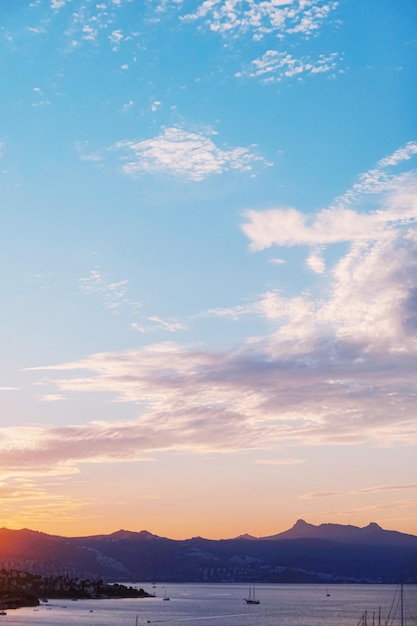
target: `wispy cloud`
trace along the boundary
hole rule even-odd
[[[402,169],[398,166],[404,165],[409,166],[408,161],[414,157],[417,153],[417,142],[411,141],[404,146],[400,148],[393,153],[383,158],[377,163],[376,167],[360,175],[357,182],[341,197],[336,199],[334,206],[348,206],[353,203],[366,194],[384,193],[389,194],[393,189],[398,193],[398,180],[401,180],[396,172]],[[404,175],[404,181],[407,185],[407,175]]]
[[[362,494],[377,493],[390,491],[394,491],[413,490],[417,489],[417,483],[409,483],[411,484],[391,485],[381,485],[367,488],[359,490],[355,493]]]
[[[396,491],[413,490],[417,490],[417,483],[409,483],[411,484],[391,485],[380,485],[357,490],[326,492],[315,492],[303,494],[300,498],[309,499],[316,499],[334,497],[345,497],[349,495],[367,495],[375,493],[396,492]]]
[[[404,161],[407,161],[417,154],[417,143],[410,141],[403,147],[395,151],[395,152],[379,161],[378,166],[379,169],[384,168],[391,166],[394,166]]]
[[[391,500],[387,502],[371,504],[367,504],[359,507],[344,508],[340,510],[321,511],[321,516],[332,517],[343,517],[348,519],[359,513],[365,513],[379,511],[394,511],[404,509],[409,509],[411,510],[417,506],[417,500],[405,499],[401,499],[399,500]],[[410,522],[414,522],[415,516],[411,517]],[[401,516],[403,521],[405,517]]]
[[[62,466],[59,471],[42,469],[41,473],[37,467],[34,472],[18,471],[14,473],[7,471],[2,474],[2,480],[0,484],[0,503],[2,514],[19,528],[33,527],[34,519],[34,509],[36,509],[36,520],[39,524],[50,521],[51,515],[56,523],[60,520],[76,519],[82,515],[84,520],[86,514],[85,507],[87,503],[85,499],[73,494],[67,495],[57,493],[57,484],[62,488],[62,480],[70,476],[73,482],[76,472],[75,468],[69,468],[65,470]],[[53,478],[61,474],[60,478]]]
[[[117,312],[121,311],[129,313],[134,319],[130,324],[132,329],[145,334],[163,330],[172,333],[185,329],[185,325],[181,322],[175,319],[164,319],[159,316],[146,314],[144,312],[144,304],[131,298],[129,294],[129,285],[128,280],[113,281],[110,277],[105,275],[100,269],[97,268],[90,271],[89,275],[80,279],[79,284],[80,290],[83,294],[96,297],[106,309]],[[55,399],[54,394],[51,396],[46,396],[43,401]],[[56,399],[60,399],[58,395]]]
[[[322,338],[314,351],[299,352],[298,342],[291,337],[292,354],[276,350],[274,344],[247,348],[234,354],[216,353],[183,347],[172,343],[158,344],[139,350],[120,353],[97,354],[81,361],[39,369],[66,373],[50,381],[64,394],[110,392],[116,394],[116,401],[140,404],[145,409],[136,422],[111,425],[94,424],[31,435],[29,447],[42,440],[41,456],[49,449],[51,456],[65,454],[78,458],[104,457],[129,458],[140,452],[173,448],[198,452],[244,450],[248,448],[268,448],[275,443],[298,442],[309,445],[369,443],[388,445],[417,442],[417,429],[414,418],[415,412],[416,382],[405,356],[386,353],[381,368],[381,352],[374,356],[345,342],[338,345]],[[394,371],[397,395],[392,397]],[[89,444],[90,437],[95,437],[94,453]],[[5,462],[12,462],[10,449],[4,458]],[[34,456],[26,449],[25,460]]]
[[[54,402],[61,401],[66,399],[64,395],[60,394],[46,394],[38,397],[39,402]]]
[[[333,491],[324,491],[322,492],[314,492],[301,495],[300,498],[305,499],[315,499],[330,498],[337,497],[343,495],[343,492]]]
[[[133,303],[135,307],[141,306],[139,302],[132,303],[127,294],[128,281],[124,280],[113,282],[108,280],[98,268],[90,271],[89,275],[80,279],[80,289],[83,294],[95,294],[99,296],[106,308],[111,309],[118,309],[124,305],[132,306]]]
[[[254,461],[255,464],[266,465],[277,466],[281,466],[298,465],[307,462],[303,459],[291,458],[283,458],[281,459],[258,459]]]
[[[225,318],[229,317],[238,319],[245,315],[259,316],[271,321],[276,321],[288,318],[295,320],[303,317],[311,311],[311,305],[305,297],[296,297],[291,299],[282,297],[275,289],[264,293],[260,299],[248,303],[227,308],[210,309],[203,314],[210,317]]]
[[[153,333],[157,331],[163,330],[168,332],[173,333],[183,330],[187,327],[182,323],[176,320],[164,320],[157,316],[150,316],[145,319],[143,323],[139,323],[135,322],[131,324],[132,328],[138,332],[144,334]]]
[[[152,322],[153,322],[157,325],[170,332],[175,332],[179,330],[183,330],[185,328],[184,324],[181,323],[176,321],[172,321],[164,320],[157,316],[150,316],[148,319]]]

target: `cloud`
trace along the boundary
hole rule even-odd
[[[337,14],[338,1],[330,0],[295,0],[288,2],[277,0],[244,0],[206,0],[202,2],[194,2],[194,8],[180,0],[153,1],[148,3],[144,14],[140,13],[134,28],[126,29],[126,24],[119,18],[131,0],[115,0],[107,2],[91,2],[87,0],[50,0],[51,15],[48,21],[54,24],[61,31],[60,46],[64,43],[67,53],[88,47],[109,47],[113,53],[118,55],[123,46],[125,57],[120,69],[127,70],[137,54],[137,39],[143,26],[155,25],[156,29],[164,28],[164,17],[170,9],[175,11],[181,24],[185,27],[197,28],[202,37],[208,33],[216,33],[238,43],[243,40],[247,50],[250,45],[259,53],[260,42],[265,41],[266,51],[234,75],[260,78],[265,81],[280,81],[287,78],[333,71],[340,62],[340,56],[335,52],[326,52],[311,58],[306,53],[297,58],[292,53],[282,51],[282,42],[287,39],[305,44],[306,40],[317,37],[329,24],[337,20],[332,17]],[[38,25],[30,28],[37,33],[45,30],[45,17],[43,13]],[[44,13],[40,2],[39,10]],[[202,24],[207,28],[205,33]]]
[[[362,445],[387,446],[416,444],[417,372],[417,174],[410,170],[388,178],[381,193],[379,186],[345,195],[330,207],[306,218],[294,209],[268,212],[251,213],[246,232],[257,250],[274,244],[311,246],[310,265],[318,271],[324,245],[346,243],[334,251],[336,260],[325,269],[328,280],[323,291],[301,293],[289,296],[272,288],[252,301],[226,309],[213,309],[207,313],[220,318],[250,315],[267,321],[269,331],[265,336],[251,339],[236,348],[223,351],[172,342],[154,343],[137,350],[92,354],[83,359],[31,370],[48,377],[52,392],[70,399],[73,394],[111,394],[114,402],[129,404],[137,409],[136,419],[119,423],[98,422],[59,429],[9,430],[0,438],[0,462],[15,467],[38,467],[107,459],[119,460],[140,458],[156,450],[181,450],[196,453],[237,451],[250,449],[265,450],[286,445]],[[101,273],[92,275],[83,288],[103,290]],[[397,150],[395,164],[410,162]],[[115,292],[124,288],[123,284],[109,282]],[[151,316],[155,324],[164,320]],[[366,214],[369,200],[373,208]]]
[[[346,494],[342,492],[333,491],[329,491],[327,492],[315,492],[304,494],[299,497],[302,499],[315,499],[330,498],[339,496],[343,495],[347,495]]]
[[[395,166],[403,161],[408,160],[413,156],[417,154],[417,142],[408,142],[405,146],[397,150],[389,156],[384,158],[380,160],[378,164],[379,168],[384,168],[390,166]]]
[[[197,452],[259,449],[290,442],[311,445],[368,443],[376,445],[410,444],[417,441],[415,415],[417,391],[414,370],[406,354],[373,354],[344,342],[333,342],[322,333],[312,350],[300,352],[299,338],[288,337],[287,353],[273,342],[249,346],[234,353],[209,352],[172,343],[155,344],[136,351],[95,354],[83,360],[39,369],[64,374],[50,380],[62,394],[113,392],[116,401],[136,404],[142,407],[137,421],[107,425],[99,423],[32,434],[25,442],[25,453],[19,456],[20,462],[29,463],[30,459],[56,461],[64,459],[132,459],[137,454],[158,450],[177,449]],[[13,464],[13,454],[8,446],[3,461]]]
[[[338,3],[333,1],[311,0],[296,0],[290,3],[285,0],[265,0],[261,3],[256,0],[248,0],[244,3],[238,0],[206,0],[198,6],[196,11],[184,15],[182,19],[188,21],[203,20],[213,32],[240,34],[248,32],[258,39],[272,33],[280,37],[297,34],[307,36],[318,30],[336,8]]]
[[[129,111],[132,107],[134,105],[134,101],[133,100],[129,100],[127,103],[123,104],[122,109],[121,109],[123,113],[125,113]]]
[[[325,211],[332,219],[323,219],[324,212],[313,218],[312,227],[306,226],[299,213],[280,212],[282,220],[274,226],[277,216],[261,215],[261,230],[255,218],[251,222],[253,239],[259,249],[265,245],[266,224],[270,223],[269,236],[281,245],[314,244],[318,242],[335,243],[339,239],[346,239],[350,249],[326,270],[329,280],[326,297],[314,299],[309,293],[287,298],[272,290],[250,305],[216,313],[242,315],[257,312],[270,321],[279,320],[279,326],[274,333],[274,353],[293,352],[298,344],[300,352],[309,350],[315,355],[320,341],[331,342],[337,349],[358,352],[357,357],[368,361],[369,353],[395,353],[415,356],[417,347],[417,234],[412,216],[416,212],[417,180],[406,190],[400,180],[397,194],[391,193],[386,203],[386,211],[380,210],[369,216],[356,214],[342,228],[339,212]],[[324,263],[314,250],[307,260],[310,268],[318,272],[324,272]]]
[[[144,323],[146,324],[131,323],[131,327],[138,332],[145,334],[152,333],[158,331],[166,331],[172,333],[177,332],[186,328],[184,324],[180,322],[171,320],[170,321],[164,320],[157,316],[148,316],[147,320],[153,324]]]
[[[33,90],[35,92],[36,96],[36,101],[32,103],[32,107],[36,108],[38,107],[47,106],[51,104],[50,100],[46,98],[42,90],[38,87],[34,87]]]
[[[89,275],[80,279],[79,286],[81,293],[90,296],[95,296],[106,309],[117,312],[120,311],[129,312],[137,318],[138,313],[143,307],[142,303],[131,299],[129,295],[129,284],[127,280],[112,281],[109,277],[104,275],[101,270],[96,268],[90,271]],[[172,333],[185,329],[185,325],[177,320],[173,319],[165,320],[156,315],[143,316],[143,321],[139,323],[136,321],[130,323],[131,329],[145,334],[157,331],[166,331]],[[44,397],[43,401],[49,401],[53,399],[61,399],[59,395],[57,397],[53,394]]]
[[[59,9],[63,7],[69,2],[72,0],[51,0],[51,8],[55,10]]]
[[[158,326],[170,332],[176,332],[185,328],[185,327],[182,323],[173,321],[168,321],[164,320],[157,316],[150,316],[147,320],[154,322]]]
[[[251,241],[251,249],[257,251],[268,248],[273,245],[284,246],[304,245],[313,246],[355,241],[359,242],[379,239],[383,236],[387,226],[392,220],[391,216],[378,210],[369,214],[362,214],[353,210],[344,208],[324,209],[316,215],[307,215],[292,208],[285,209],[272,209],[265,211],[258,211],[250,210],[246,211],[247,222],[242,226],[242,230]],[[417,214],[416,207],[410,206],[407,218],[414,218]],[[400,227],[403,222],[405,216],[398,215],[397,222]]]
[[[41,402],[55,402],[59,401],[64,400],[66,399],[64,395],[60,394],[44,394],[46,395],[39,396],[38,399]]]
[[[128,280],[113,281],[107,277],[98,269],[92,269],[88,276],[80,279],[79,283],[81,292],[87,295],[97,295],[106,309],[116,310],[125,307],[135,310],[141,307],[141,303],[131,300],[128,296]]]
[[[134,321],[131,325],[132,329],[133,329],[138,332],[146,334],[149,330],[146,326],[141,325],[135,322]]]
[[[412,484],[392,485],[382,485],[370,487],[358,490],[341,491],[333,492],[313,492],[304,494],[300,497],[303,499],[316,499],[334,497],[345,497],[348,495],[367,495],[375,493],[381,493],[397,491],[412,490],[417,490],[417,483],[410,483]]]
[[[370,353],[402,354],[413,358],[417,351],[417,236],[414,224],[407,221],[397,229],[398,224],[392,223],[391,231],[386,220],[386,228],[378,233],[377,229],[370,230],[366,239],[364,232],[358,242],[354,240],[347,252],[326,271],[328,282],[325,293],[315,298],[309,293],[288,297],[275,290],[270,290],[252,302],[225,309],[211,309],[206,314],[217,318],[228,317],[238,319],[245,315],[257,315],[268,321],[273,331],[269,339],[269,349],[276,356],[310,353],[313,361],[320,359],[323,350],[339,352],[366,361],[370,358]],[[317,272],[325,271],[322,257],[313,252],[308,259],[309,267]],[[275,231],[279,237],[285,236],[285,224],[281,223],[281,231]],[[298,232],[299,243],[305,240],[303,233]],[[399,186],[400,204],[404,190]],[[353,236],[357,237],[356,232],[352,230]]]
[[[390,491],[394,491],[413,490],[417,489],[417,483],[410,483],[412,484],[390,485],[383,485],[362,489],[357,491],[357,493],[362,494],[377,493]]]
[[[135,176],[143,172],[154,173],[162,172],[196,181],[201,181],[214,174],[220,174],[230,170],[251,171],[255,162],[261,162],[265,164],[265,160],[247,148],[240,147],[229,149],[223,149],[217,146],[211,138],[215,133],[190,132],[177,127],[164,129],[160,135],[151,139],[139,141],[125,140],[116,143],[109,149],[120,156],[123,171],[130,176]]]
[[[51,24],[60,37],[59,43],[68,53],[78,49],[84,45],[95,46],[109,46],[112,52],[117,54],[122,46],[135,39],[138,33],[133,30],[126,34],[118,27],[119,19],[118,14],[122,8],[131,2],[131,0],[110,0],[106,2],[92,2],[88,0],[50,0],[50,7],[52,11],[49,18],[45,18],[43,2],[31,6],[38,8],[41,14],[40,19],[41,27],[32,28],[32,32],[43,32],[45,23]],[[134,54],[134,44],[127,52]]]
[[[323,252],[321,248],[317,250],[313,251],[307,259],[306,264],[310,270],[317,274],[323,274],[325,271],[325,263],[323,257]]]
[[[408,165],[408,161],[417,154],[417,143],[410,141],[404,146],[378,161],[376,167],[360,175],[357,183],[340,198],[336,199],[335,205],[348,205],[355,202],[365,194],[388,193],[394,189],[398,194],[398,182],[404,181],[404,183],[407,187],[409,175],[405,172],[403,177],[390,173],[390,169],[394,167],[397,171],[400,165]],[[415,173],[411,171],[411,177],[414,178]]]
[[[266,82],[278,82],[287,78],[300,77],[303,75],[314,75],[326,73],[336,70],[337,64],[340,59],[338,54],[334,53],[327,55],[320,55],[317,59],[313,60],[310,58],[295,58],[290,54],[286,52],[281,52],[274,49],[265,52],[262,56],[251,61],[250,65],[235,74],[236,77],[260,78]]]
[[[287,458],[280,459],[259,459],[254,461],[255,464],[265,465],[280,466],[297,465],[305,463],[305,459]]]
[[[306,215],[292,207],[272,209],[265,211],[249,210],[245,213],[247,220],[242,226],[242,230],[251,242],[251,249],[255,251],[268,248],[273,245],[284,246],[306,245],[311,246],[324,245],[345,242],[363,242],[378,241],[392,237],[395,230],[399,231],[417,219],[417,173],[412,171],[394,175],[390,175],[384,171],[385,167],[399,163],[417,152],[417,148],[411,141],[407,147],[380,161],[379,167],[361,175],[358,182],[343,196],[337,199],[331,207],[322,210],[318,213]],[[361,205],[366,204],[366,197],[371,195],[379,205],[377,209],[364,213],[362,206],[357,210],[351,207],[355,204]]]
[[[321,0],[296,0],[292,2],[281,0],[265,0],[261,2],[254,0],[206,0],[198,5],[197,9],[182,16],[184,22],[203,22],[211,31],[233,40],[245,39],[246,48],[250,50],[250,45],[259,49],[259,42],[266,38],[269,47],[265,52],[235,73],[236,77],[260,78],[264,82],[281,81],[285,79],[334,71],[341,60],[341,56],[336,52],[320,54],[314,59],[304,54],[298,58],[282,49],[283,41],[288,38],[297,41],[303,41],[318,34],[331,20],[332,15],[338,6],[338,2]]]
[[[304,317],[312,312],[310,303],[303,297],[296,297],[291,299],[282,297],[275,289],[264,293],[260,299],[243,305],[238,305],[234,307],[217,309],[210,309],[204,313],[205,316],[221,318],[225,318],[230,317],[237,320],[246,315],[259,316],[270,321],[277,321],[287,319],[297,320]]]
[[[69,477],[74,481],[75,470],[65,470],[61,467],[59,472],[55,470],[38,472],[29,472],[21,471],[13,473],[8,471],[2,474],[2,479],[0,485],[0,502],[2,513],[5,517],[13,521],[14,527],[33,527],[34,515],[32,510],[36,509],[36,520],[38,524],[49,521],[53,517],[54,521],[81,518],[85,519],[85,500],[73,495],[67,496],[56,493],[56,485],[62,483],[62,479]],[[60,479],[54,478],[57,474],[61,474]],[[44,485],[40,485],[43,479]]]
[[[109,36],[109,39],[112,45],[112,49],[113,51],[117,51],[125,38],[125,37],[120,29],[114,29]]]
[[[46,32],[46,29],[41,27],[26,27],[26,30],[31,33],[36,35],[43,34]]]

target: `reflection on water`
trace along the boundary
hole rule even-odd
[[[161,583],[154,586],[142,584],[131,584],[156,594],[156,598],[112,600],[79,600],[75,602],[52,600],[35,608],[25,608],[7,612],[7,616],[0,616],[0,625],[29,626],[137,626],[167,625],[202,626],[209,625],[234,626],[357,626],[364,612],[368,615],[368,626],[378,626],[378,617],[381,612],[381,626],[384,626],[397,588],[391,585],[336,585],[327,587],[320,585],[257,585],[257,596],[260,600],[260,605],[247,605],[244,600],[249,588],[241,584],[169,584],[170,603],[163,601],[165,587]],[[404,589],[405,619],[406,626],[417,626],[417,586],[406,585]]]

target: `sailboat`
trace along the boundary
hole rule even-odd
[[[386,620],[386,626],[394,625],[394,620],[398,620],[400,624],[400,626],[404,626],[404,584],[402,579],[401,579],[393,598],[389,614]]]
[[[388,616],[385,621],[385,626],[404,626],[404,588],[403,581],[401,580],[395,592],[394,596]],[[370,626],[371,621],[373,626],[375,625],[375,612],[373,612],[371,620],[368,611],[365,611],[358,622],[357,626]],[[377,626],[381,626],[381,607],[379,607],[377,622]]]
[[[165,601],[169,601],[170,599],[168,595],[167,596],[167,591],[165,587],[163,599]]]
[[[255,591],[255,585],[250,585],[249,589],[249,593],[247,598],[245,598],[246,603],[249,604],[259,604],[260,602],[260,600],[256,598]]]

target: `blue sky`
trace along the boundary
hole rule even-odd
[[[1,82],[0,117],[0,284],[2,288],[0,386],[0,494],[3,526],[72,535],[110,532],[122,527],[181,538],[199,534],[214,538],[248,533],[268,535],[286,529],[301,516],[311,522],[370,523],[416,534],[416,471],[417,241],[416,6],[413,1],[251,0],[7,0],[0,7]]]

